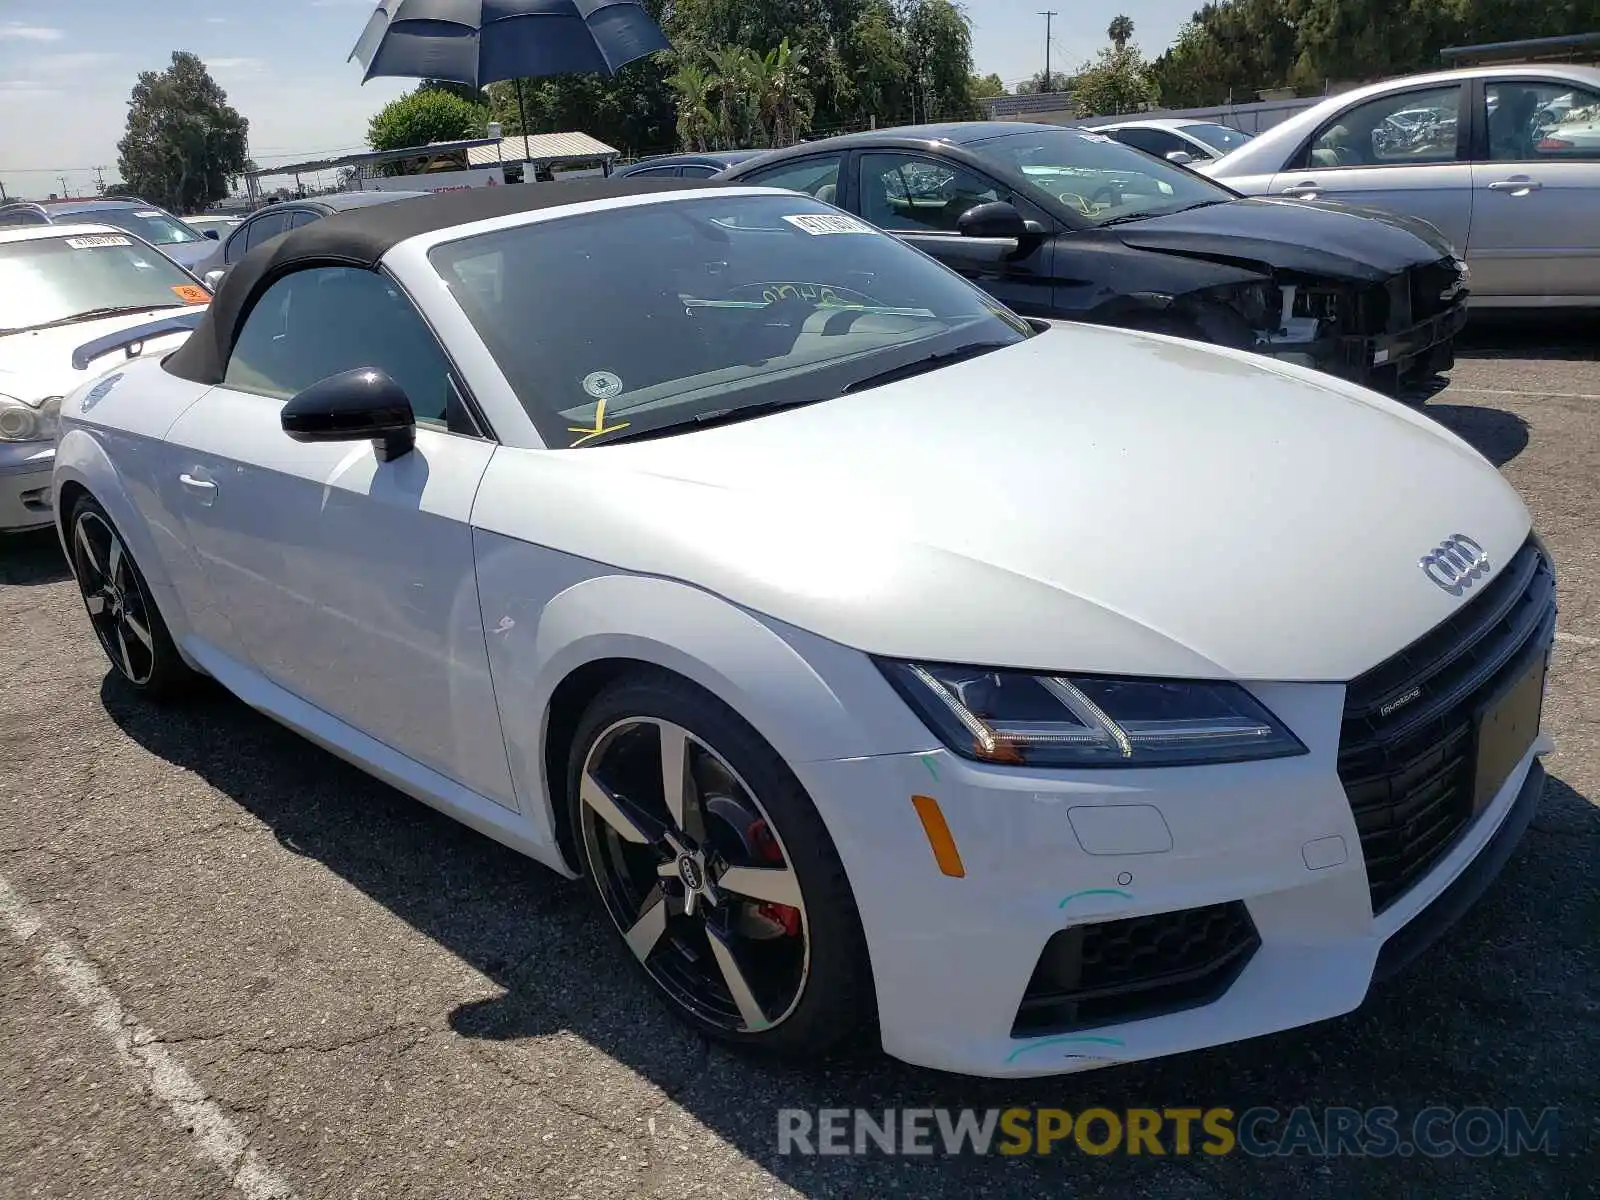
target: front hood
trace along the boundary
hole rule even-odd
[[[1149,219],[1114,229],[1122,241],[1135,248],[1234,261],[1245,260],[1315,275],[1366,282],[1380,282],[1411,267],[1434,262],[1450,253],[1449,247],[1426,222],[1411,222],[1388,214],[1326,202],[1308,202],[1274,198],[1245,198]],[[1415,225],[1432,232],[1427,237]]]
[[[163,314],[181,311],[170,306],[40,330],[0,336],[0,392],[32,404],[52,396],[63,396],[109,366],[122,354],[102,356],[82,371],[74,369],[70,360],[75,349],[97,339],[159,319]],[[152,340],[148,349],[164,345],[168,339]]]
[[[1526,539],[1531,521],[1519,497],[1484,458],[1430,421],[1370,392],[1289,366],[1156,335],[1062,325],[1023,344],[905,381],[787,413],[652,441],[548,454],[479,506],[487,528],[631,569],[680,578],[840,643],[891,656],[1050,669],[1272,680],[1345,680],[1371,667],[1439,623],[1463,603],[1428,580],[1418,560],[1451,534],[1469,535],[1501,566]]]

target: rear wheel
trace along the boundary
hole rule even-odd
[[[632,959],[680,1017],[711,1038],[777,1053],[815,1055],[834,1048],[869,1023],[872,1005],[864,939],[845,873],[822,820],[782,759],[736,714],[698,687],[667,673],[644,672],[614,683],[589,707],[575,739],[568,772],[572,822],[589,882]]]
[[[197,678],[178,653],[143,576],[103,506],[87,495],[74,504],[69,520],[69,543],[73,572],[95,633],[116,672],[125,682],[142,693],[156,699],[173,698],[187,691]]]

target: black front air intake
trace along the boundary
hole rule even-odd
[[[1204,1005],[1218,998],[1228,988],[1261,943],[1243,902],[1237,902],[1081,925],[1059,931],[1050,938],[1034,970],[1014,1022],[1012,1037],[1031,1037],[1149,1017]]]

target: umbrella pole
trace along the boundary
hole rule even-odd
[[[531,132],[528,126],[525,108],[522,79],[519,77],[514,80],[515,91],[521,124],[521,132],[525,140]]]

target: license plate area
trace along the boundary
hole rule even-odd
[[[1539,732],[1548,661],[1548,655],[1541,653],[1527,665],[1513,683],[1480,711],[1477,727],[1477,748],[1473,811],[1475,816],[1490,804],[1533,743]]]

